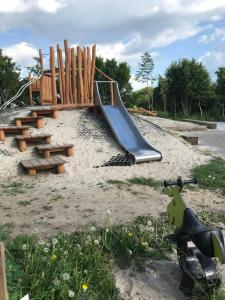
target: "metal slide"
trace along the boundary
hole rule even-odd
[[[121,98],[117,82],[110,83],[114,85],[114,105],[103,105],[99,90],[99,83],[108,83],[110,82],[96,81],[95,84],[95,97],[96,105],[99,106],[104,115],[116,138],[121,147],[125,149],[134,159],[136,163],[148,161],[161,160],[163,155],[157,150],[147,143],[147,142],[141,134],[134,123],[126,109],[121,99]]]

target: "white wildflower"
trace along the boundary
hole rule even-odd
[[[97,245],[99,245],[99,240],[95,239],[97,240],[94,240],[94,244]]]
[[[132,254],[132,250],[128,249],[128,252],[131,257]]]
[[[152,221],[150,219],[147,223],[148,226],[152,226]]]
[[[154,227],[149,227],[148,229],[152,234],[154,231]]]
[[[64,253],[64,255],[68,255],[68,250],[65,250]]]
[[[75,295],[75,293],[71,290],[69,290],[68,294],[69,298],[73,298]]]
[[[53,238],[52,243],[54,245],[56,245],[58,242],[59,241],[55,238]]]
[[[64,281],[68,281],[70,279],[70,275],[68,273],[64,273],[62,276],[62,277]]]
[[[144,230],[144,225],[140,224],[139,227],[140,232],[143,232]]]
[[[91,232],[95,232],[96,230],[97,229],[93,226],[90,228]]]
[[[46,245],[48,248],[52,245],[48,242]]]
[[[106,228],[105,232],[106,231],[107,234],[109,232],[109,228]]]
[[[60,280],[56,279],[54,281],[54,285],[59,286],[60,284]]]
[[[38,229],[36,227],[33,232],[33,233],[37,234],[38,233]]]
[[[27,245],[28,244],[23,244],[22,247],[23,250],[26,250],[28,248]]]
[[[41,241],[38,241],[39,246],[40,245],[44,245],[45,242],[43,240],[39,240]]]
[[[106,213],[107,215],[111,215],[111,210],[107,210]]]
[[[49,251],[49,248],[46,247],[42,250],[46,253],[50,252]]]

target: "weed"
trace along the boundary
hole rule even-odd
[[[20,201],[18,202],[17,203],[17,204],[24,207],[30,205],[31,205],[31,201]]]

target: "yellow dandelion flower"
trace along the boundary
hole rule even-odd
[[[133,233],[129,231],[128,233],[128,237],[133,237]]]
[[[82,284],[82,289],[85,293],[88,288],[88,285],[85,283]]]
[[[57,256],[56,255],[52,255],[51,258],[52,263],[53,262],[57,260]]]

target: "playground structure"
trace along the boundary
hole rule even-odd
[[[42,49],[39,49],[39,56],[40,70],[42,74],[40,78],[32,83],[33,78],[29,74],[29,82],[31,83],[29,86],[29,104],[33,107],[33,93],[35,92],[39,93],[40,101],[40,105],[48,105],[48,104],[63,108],[86,108],[94,106],[94,96],[93,92],[94,88],[95,63],[96,57],[96,45],[82,48],[79,46],[70,48],[67,40],[64,40],[64,53],[59,45],[56,47],[50,47],[49,70],[44,70],[43,54]]]

